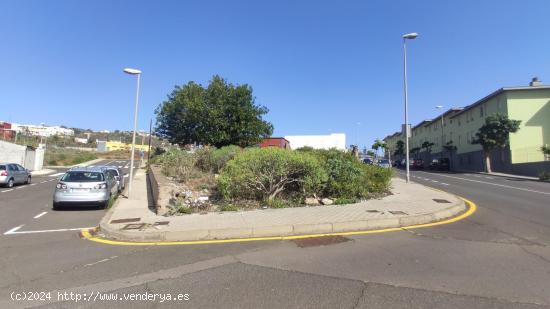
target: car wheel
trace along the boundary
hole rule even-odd
[[[28,176],[27,179],[26,184],[30,184],[31,182],[31,176]]]
[[[52,209],[55,210],[60,210],[61,208],[59,203],[53,202]]]
[[[14,186],[14,182],[13,179],[9,179],[7,185],[8,188],[12,188]]]

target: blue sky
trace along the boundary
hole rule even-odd
[[[411,123],[437,115],[434,105],[465,106],[503,86],[527,85],[532,76],[539,76],[543,83],[550,82],[550,40],[547,21],[550,4],[548,0],[450,1],[98,1],[2,1],[0,7],[0,119],[23,123],[40,123],[97,129],[128,129],[132,128],[135,79],[122,73],[123,67],[137,67],[143,71],[139,127],[146,130],[155,109],[175,86],[192,80],[204,84],[216,73],[236,84],[248,83],[253,87],[257,102],[271,109],[267,117],[275,126],[274,136],[343,132],[348,135],[348,144],[372,145],[373,140],[398,130],[403,120],[402,61],[402,33],[417,31],[421,36],[408,44],[409,60]]]

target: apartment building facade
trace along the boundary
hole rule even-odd
[[[450,159],[452,170],[482,171],[485,169],[481,145],[472,144],[479,129],[484,123],[487,116],[498,113],[506,115],[511,119],[522,121],[518,133],[511,133],[509,147],[503,151],[495,150],[491,154],[492,171],[521,174],[535,176],[542,170],[550,170],[550,162],[544,155],[540,149],[542,145],[550,145],[550,86],[544,86],[537,79],[533,79],[529,86],[519,87],[507,87],[499,89],[479,100],[463,108],[453,108],[433,119],[422,121],[411,129],[410,149],[421,148],[416,155],[427,163],[436,158],[445,157]],[[392,154],[397,148],[397,142],[406,140],[400,131],[388,136],[384,140]],[[425,141],[432,143],[431,152],[421,147]],[[457,147],[452,149],[444,145]]]

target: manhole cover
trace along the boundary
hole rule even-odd
[[[119,219],[113,220],[109,223],[113,224],[120,223],[139,222],[140,220],[140,218],[126,218],[124,219]]]
[[[397,215],[406,215],[408,214],[402,211],[388,211],[392,214]]]
[[[298,239],[292,240],[298,247],[303,248],[308,247],[325,246],[350,241],[350,239],[345,237],[339,236],[325,236],[321,237],[317,237]]]
[[[450,201],[443,199],[432,199],[436,202],[439,203],[450,203]]]
[[[136,229],[134,230],[140,229],[145,226],[145,223],[141,223],[137,224],[128,224],[123,227],[122,230],[132,230]]]

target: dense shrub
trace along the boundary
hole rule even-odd
[[[367,198],[379,195],[385,193],[389,190],[392,174],[392,170],[375,166],[363,164],[354,156],[350,153],[341,151],[335,149],[325,150],[314,150],[306,149],[305,151],[318,157],[328,175],[328,181],[324,184],[321,196],[331,197],[343,200],[353,200]]]
[[[179,149],[174,148],[159,156],[155,157],[155,163],[162,164],[162,171],[165,175],[169,176],[174,177],[182,181],[186,181],[193,176],[197,159],[195,155]]]
[[[197,167],[201,169],[202,171],[207,172],[219,173],[220,170],[225,166],[227,162],[240,152],[243,150],[238,146],[231,145],[229,146],[225,146],[218,149],[212,148],[204,148],[197,151]]]
[[[327,176],[316,157],[308,153],[296,152],[275,148],[255,148],[240,153],[223,168],[218,181],[218,186],[221,193],[226,199],[237,198],[264,200],[271,201],[281,195],[285,196],[314,194],[318,192],[321,186],[326,181]]]

